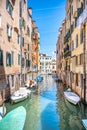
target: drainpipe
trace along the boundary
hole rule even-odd
[[[85,32],[86,28],[85,27],[86,25],[84,23],[83,28],[84,26],[83,31],[84,29],[83,36],[83,72],[84,76],[83,74],[84,86],[84,103],[86,103],[86,59],[85,61],[86,55],[85,57],[86,53],[86,30]]]

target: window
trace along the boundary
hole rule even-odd
[[[22,37],[22,46],[24,46],[24,37]]]
[[[78,86],[78,74],[76,74],[76,86]]]
[[[74,73],[72,71],[71,74],[72,83],[74,83]]]
[[[14,65],[14,52],[12,50],[11,60],[11,64]]]
[[[81,78],[80,81],[81,79],[80,84],[81,88],[83,88],[83,74],[81,74]]]
[[[76,56],[76,65],[78,65],[78,56]]]
[[[21,18],[22,15],[22,5],[20,1],[19,8],[19,12]]]
[[[76,35],[76,49],[78,46],[78,35]]]
[[[83,36],[83,32],[84,34],[83,29],[81,29],[80,36],[80,41],[82,45],[83,41],[83,37],[84,35]]]
[[[25,61],[23,57],[22,58],[21,64],[23,68],[25,64]]]
[[[28,55],[28,60],[29,58],[29,53]]]
[[[13,8],[9,0],[6,0],[6,8],[8,12],[12,17],[13,14]]]
[[[8,38],[12,38],[12,27],[11,26],[7,24],[7,34]]]
[[[24,29],[24,31],[26,27],[26,23],[24,19],[22,21],[22,26]]]
[[[20,57],[20,54],[18,54],[18,65],[20,65],[20,59],[21,61]]]
[[[83,63],[83,54],[80,54],[80,65],[84,64]]]
[[[30,67],[30,60],[26,60],[26,67]]]
[[[28,52],[29,50],[29,43],[28,45]]]
[[[3,52],[4,51],[0,50],[0,66],[4,65],[3,64]]]
[[[27,35],[30,36],[30,30],[28,26],[27,27]]]
[[[20,35],[18,33],[18,44],[20,44]]]
[[[9,80],[9,76],[7,76],[6,79],[7,83],[6,81],[8,87],[10,84]]]
[[[6,53],[6,66],[11,66],[11,54],[10,53]]]
[[[14,75],[10,76],[12,77],[12,87],[14,87]]]

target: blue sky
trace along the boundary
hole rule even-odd
[[[50,55],[54,57],[56,56],[52,54],[56,49],[56,45],[58,37],[58,30],[61,25],[62,22],[65,17],[65,4],[66,0],[28,0],[28,7],[32,7],[33,11],[33,20],[37,21],[36,22],[36,25],[38,28],[40,35],[40,52],[45,53],[48,55]]]

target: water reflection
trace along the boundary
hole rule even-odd
[[[22,105],[23,106],[24,106],[27,112],[27,115],[25,125],[24,130],[38,130],[38,129],[40,122],[40,97],[37,95],[32,95],[30,100],[29,98],[22,102],[12,105],[9,104],[11,103],[8,103],[6,104],[8,112],[13,109],[17,107]]]
[[[63,95],[64,88],[62,84],[56,84],[52,78],[51,76],[44,76],[44,78],[43,82],[39,83],[39,88],[40,86],[41,91],[40,95],[38,95],[32,94],[31,99],[28,98],[28,99],[24,101],[17,104],[11,105],[10,103],[6,103],[7,109],[8,112],[13,109],[17,107],[17,106],[21,106],[21,105],[25,107],[27,112],[27,116],[25,124],[24,130],[75,130],[84,130],[84,128],[81,122],[81,119],[87,117],[87,108],[84,109],[83,105],[81,103],[81,106],[75,106],[71,104],[64,99],[64,93]]]
[[[58,114],[57,116],[56,109],[56,82],[55,84],[52,78],[48,77],[48,79],[46,79],[47,83],[44,87],[44,85],[43,83],[44,88],[42,89],[41,98],[41,104],[42,108],[41,111],[42,109],[41,116],[41,130],[60,130],[59,125],[58,127],[59,123],[60,118]]]
[[[60,84],[58,84],[58,93],[57,93],[59,101],[57,102],[57,106],[58,110],[57,111],[60,116],[60,129],[63,130],[75,130],[73,129],[78,130],[84,130],[84,127],[82,125],[81,118],[82,120],[81,116],[82,118],[80,107],[79,106],[75,106],[70,103],[66,100],[64,99],[63,92],[63,86]]]

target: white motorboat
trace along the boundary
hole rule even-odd
[[[2,118],[6,113],[6,107],[4,106],[5,107],[1,106],[0,107],[0,121]]]
[[[77,94],[71,91],[71,89],[67,89],[64,93],[65,98],[70,102],[75,105],[79,103],[81,99],[80,98]]]
[[[15,92],[11,95],[11,102],[12,104],[15,103],[19,102],[24,100],[30,96],[31,91],[27,89],[24,87],[23,88],[21,87],[20,89]]]

